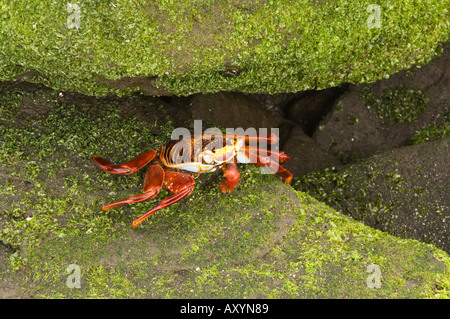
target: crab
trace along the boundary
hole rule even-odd
[[[223,193],[232,192],[239,180],[239,172],[236,163],[247,163],[269,168],[283,179],[285,183],[290,184],[293,175],[279,164],[289,162],[289,158],[284,152],[268,150],[260,147],[254,147],[255,143],[270,145],[278,143],[279,138],[275,133],[267,136],[254,136],[225,134],[220,136],[205,134],[172,140],[157,149],[148,150],[121,165],[117,165],[98,155],[92,157],[93,161],[104,171],[114,174],[132,174],[153,161],[147,171],[144,179],[143,192],[125,199],[103,206],[105,211],[120,205],[145,201],[158,195],[164,185],[172,194],[165,198],[156,206],[132,222],[132,227],[136,229],[141,222],[157,211],[175,203],[189,196],[194,189],[195,181],[199,174],[216,171],[220,169],[224,172],[224,179],[220,188]]]

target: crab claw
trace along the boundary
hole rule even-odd
[[[130,174],[135,172],[143,167],[153,160],[156,157],[158,150],[149,150],[139,155],[127,162],[121,165],[117,165],[112,163],[108,160],[102,157],[97,155],[92,157],[93,161],[102,169],[107,172],[114,174]]]
[[[222,167],[222,170],[226,172],[224,174],[225,180],[222,182],[221,187],[221,191],[225,193],[228,192],[232,192],[234,188],[237,184],[239,181],[239,176],[240,178],[239,172],[235,163],[234,162],[229,164]]]
[[[283,152],[280,152],[279,155],[279,159],[280,163],[288,163],[286,162],[290,161],[290,157]]]

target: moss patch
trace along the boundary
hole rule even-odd
[[[448,297],[448,257],[432,247],[413,242],[402,241],[377,231],[372,230],[333,211],[303,194],[299,194],[297,199],[291,198],[289,202],[309,208],[296,210],[295,221],[284,236],[274,241],[272,236],[278,232],[276,224],[284,217],[273,217],[268,213],[260,212],[249,219],[244,214],[236,213],[228,218],[223,212],[197,210],[203,201],[191,200],[188,207],[177,208],[177,215],[163,213],[148,223],[137,233],[126,228],[105,240],[97,240],[97,235],[82,233],[76,236],[46,241],[42,247],[27,252],[28,263],[19,270],[30,278],[28,284],[32,284],[31,294],[38,297],[149,298],[361,298],[381,297],[394,298]],[[76,263],[81,268],[81,287],[69,289],[65,283],[70,274],[66,272],[68,265]],[[380,266],[382,276],[380,289],[372,289],[367,287],[368,267],[371,263]],[[239,207],[245,212],[250,207],[242,203]],[[252,220],[256,221],[255,228],[251,229]],[[196,220],[192,225],[189,216]],[[261,254],[261,247],[266,250]]]
[[[417,64],[422,65],[441,53],[440,43],[448,40],[449,29],[448,16],[449,1],[404,2],[399,0],[365,1],[288,1],[184,1],[148,0],[104,2],[90,1],[76,2],[69,8],[67,2],[23,1],[4,2],[0,8],[0,80],[11,80],[18,76],[22,79],[42,83],[56,89],[102,95],[116,91],[125,94],[138,90],[140,85],[150,85],[153,93],[185,95],[223,91],[260,92],[278,93],[327,88],[344,83],[371,82]],[[116,90],[108,86],[111,80],[138,78],[145,82],[131,80]],[[144,79],[152,79],[149,84]]]
[[[410,139],[410,144],[418,144],[424,142],[437,140],[446,138],[450,136],[450,108],[446,112],[446,118],[439,121],[435,124],[425,128],[417,131]]]
[[[428,102],[428,98],[426,94],[423,90],[410,90],[405,85],[401,85],[391,90],[387,90],[377,97],[372,93],[370,86],[366,85],[361,91],[361,98],[365,101],[368,108],[374,112],[376,116],[400,123],[405,122],[412,122],[416,121],[419,115],[427,108]]]

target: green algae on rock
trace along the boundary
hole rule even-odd
[[[304,0],[292,2],[287,0],[265,1],[202,1],[186,0],[172,1],[122,0],[113,2],[84,1],[73,5],[65,2],[21,0],[1,3],[0,8],[0,80],[24,79],[45,84],[55,89],[101,95],[113,92],[124,94],[140,89],[154,95],[206,93],[228,91],[281,93],[332,87],[344,83],[372,82],[415,65],[423,65],[441,53],[440,43],[448,40],[449,28],[448,16],[449,0],[441,0],[408,2],[397,0],[370,1],[366,0],[357,2],[345,0],[327,1]]]
[[[446,111],[444,120],[437,121],[437,123],[417,131],[410,139],[410,144],[417,144],[428,141],[432,141],[436,140],[443,139],[450,136],[450,108]]]
[[[405,85],[401,85],[391,90],[387,90],[378,97],[375,97],[369,86],[364,86],[361,91],[361,97],[366,103],[367,107],[379,117],[388,119],[399,123],[406,122],[414,122],[422,112],[427,108],[428,102],[428,98],[426,94],[423,90],[410,90]]]
[[[344,167],[332,168],[298,177],[293,179],[293,185],[296,189],[307,192],[312,196],[338,210],[370,226],[400,237],[411,238],[433,244],[446,251],[450,252],[450,241],[448,235],[450,227],[450,203],[448,197],[450,186],[448,182],[449,168],[446,162],[450,151],[450,138],[443,139],[395,149],[378,154],[365,159],[361,159]]]
[[[450,259],[445,253],[432,246],[412,240],[398,238],[364,225],[334,210],[305,193],[297,192],[273,175],[261,174],[259,168],[249,165],[240,165],[241,180],[232,194],[223,195],[218,188],[221,178],[219,174],[203,174],[197,180],[196,189],[188,199],[162,210],[147,220],[136,230],[131,229],[131,221],[169,194],[163,190],[158,198],[102,212],[101,205],[116,198],[128,196],[142,187],[144,172],[126,176],[113,176],[97,169],[90,160],[91,153],[99,151],[119,162],[168,139],[172,128],[157,102],[144,105],[152,120],[141,117],[137,118],[126,103],[130,98],[136,106],[140,97],[95,99],[81,96],[65,102],[58,101],[58,95],[55,91],[33,92],[2,92],[0,109],[5,117],[0,123],[1,135],[0,226],[1,256],[8,256],[0,265],[1,284],[16,287],[22,297],[47,298],[362,298],[450,298]],[[381,288],[372,288],[368,282],[370,265],[377,265],[381,272]],[[79,268],[80,288],[74,289],[67,284],[74,266]],[[38,112],[29,117],[31,110]]]

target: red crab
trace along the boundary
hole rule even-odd
[[[270,145],[278,142],[278,137],[275,133],[265,137],[259,136],[229,135],[225,134],[220,137],[202,134],[204,135],[193,136],[189,139],[181,138],[177,140],[172,140],[165,144],[159,149],[149,150],[126,162],[121,165],[115,165],[106,159],[99,156],[93,156],[93,161],[104,171],[114,174],[132,174],[152,161],[155,161],[147,170],[144,182],[143,193],[135,195],[123,200],[103,206],[104,211],[123,204],[140,202],[157,196],[163,186],[173,193],[152,209],[137,219],[133,221],[132,225],[135,229],[142,221],[158,210],[173,204],[190,195],[194,188],[195,181],[193,175],[179,171],[182,170],[198,174],[215,171],[220,168],[224,171],[224,180],[221,185],[222,192],[231,192],[239,180],[239,172],[237,168],[237,163],[249,163],[270,168],[284,179],[285,183],[290,183],[293,175],[278,163],[286,163],[290,158],[283,152],[272,151],[250,146],[256,142],[263,142]]]

